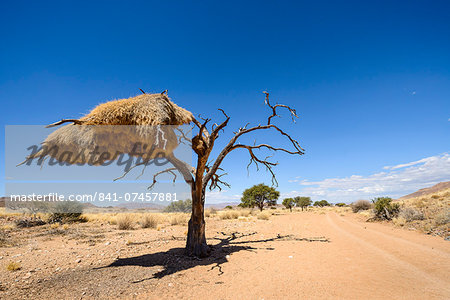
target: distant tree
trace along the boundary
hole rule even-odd
[[[344,203],[336,203],[335,206],[339,207],[343,207],[347,205]]]
[[[292,211],[293,206],[294,208],[295,202],[293,198],[292,198],[285,198],[282,203],[286,208],[290,209],[291,213]]]
[[[258,207],[262,211],[265,203],[270,206],[275,204],[279,197],[280,193],[273,188],[268,186],[261,183],[250,188],[245,190],[241,199],[242,205],[244,207]]]
[[[224,207],[226,208],[224,209],[232,209],[234,208],[230,205],[228,205]]]
[[[321,201],[316,201],[314,202],[314,206],[324,207],[325,206],[330,206],[330,202],[329,204],[326,200],[319,200]]]
[[[302,211],[312,204],[310,197],[302,197],[298,196],[294,198],[294,202],[295,201],[297,207],[301,207]]]
[[[186,213],[190,211],[192,206],[192,202],[190,199],[184,200],[186,201],[180,200],[171,202],[164,210],[166,212],[182,212]]]

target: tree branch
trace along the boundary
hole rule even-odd
[[[71,122],[74,124],[79,125],[83,124],[84,122],[77,119],[62,119],[62,120],[48,125],[44,128],[49,128],[58,126],[64,123]]]
[[[149,190],[152,189],[157,182],[156,179],[159,175],[166,173],[169,173],[173,175],[174,176],[173,181],[173,183],[175,183],[177,176],[173,171],[177,170],[177,168],[173,167],[162,171],[158,172],[153,176],[153,180],[152,184],[148,187]]]
[[[231,187],[229,183],[225,182],[220,179],[222,176],[229,175],[226,173],[220,174],[222,175],[213,174],[211,178],[211,183],[209,187],[210,190],[217,188],[221,191],[222,189],[220,185],[218,184],[221,184],[229,188]],[[218,169],[222,170],[221,168]]]
[[[191,186],[193,185],[194,181],[192,174],[196,172],[195,168],[194,168],[190,166],[186,163],[176,158],[173,154],[168,155],[166,158],[182,175],[186,183]]]
[[[276,111],[277,108],[279,107],[288,109],[291,115],[292,120],[295,124],[295,119],[293,118],[298,118],[297,113],[296,115],[296,110],[286,105],[281,104],[271,105],[269,99],[269,93],[265,91],[263,92],[266,96],[265,100],[265,104],[269,106],[272,110],[272,114],[268,119],[268,125],[271,124],[271,119],[276,116],[280,117],[279,116]]]
[[[293,155],[304,155],[304,149],[300,146],[299,142],[292,137],[277,126],[271,123],[271,119],[277,115],[277,108],[285,108],[289,110],[293,121],[298,117],[295,110],[286,105],[278,104],[274,105],[270,104],[269,93],[263,92],[266,94],[265,103],[272,110],[272,114],[268,118],[267,125],[258,125],[247,129],[248,123],[243,127],[239,128],[239,129],[222,150],[217,157],[213,165],[207,172],[204,178],[204,186],[206,186],[216,173],[225,157],[233,150],[241,148],[247,149],[250,155],[250,161],[247,169],[253,162],[258,169],[258,163],[263,164],[272,175],[272,182],[276,182],[276,178],[272,169],[277,163],[267,161],[268,157],[264,159],[261,159],[256,156],[253,150],[256,149],[260,149],[264,148],[275,152],[279,151]],[[267,129],[272,129],[288,139],[294,150],[290,150],[283,148],[277,148],[267,144],[263,144],[255,146],[236,144],[239,137],[257,130],[265,130]],[[227,119],[220,125],[224,125],[220,129],[222,129],[228,124],[229,118],[227,115]],[[212,145],[217,137],[212,133],[210,139]],[[219,130],[219,125],[215,130]]]

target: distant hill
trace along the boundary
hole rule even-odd
[[[209,208],[220,209],[218,210],[223,209],[227,206],[231,206],[234,207],[238,205],[240,203],[236,202],[224,202],[220,203],[210,203],[212,204],[205,203],[205,208]]]
[[[5,207],[5,204],[6,200],[10,199],[8,198],[10,197],[0,197],[0,207]]]
[[[131,202],[127,202],[129,203],[121,203],[114,207],[119,208],[125,208],[129,210],[145,209],[152,210],[163,210],[165,207],[165,205],[158,204],[154,203]]]
[[[398,199],[399,200],[404,200],[412,198],[420,197],[432,194],[434,194],[447,189],[450,189],[450,181],[446,181],[448,182],[442,182],[435,185],[431,187],[421,189],[413,193],[404,196]]]

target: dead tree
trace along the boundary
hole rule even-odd
[[[264,166],[270,173],[272,177],[272,183],[276,185],[277,183],[274,171],[271,169],[279,163],[270,161],[268,157],[262,158],[257,155],[254,151],[264,149],[276,152],[283,152],[292,155],[300,155],[305,154],[298,141],[293,138],[287,133],[276,125],[272,124],[272,119],[277,116],[278,109],[288,109],[293,122],[298,118],[296,111],[287,105],[278,104],[272,105],[269,100],[269,93],[265,92],[265,103],[269,108],[271,113],[267,119],[267,124],[248,127],[248,124],[238,130],[212,162],[208,163],[214,145],[220,134],[228,124],[230,117],[221,109],[219,109],[226,119],[220,124],[214,123],[208,130],[208,124],[212,119],[202,119],[202,122],[195,119],[193,121],[198,132],[192,139],[192,147],[197,156],[196,168],[194,168],[179,160],[171,154],[167,158],[172,164],[182,175],[185,181],[190,185],[192,198],[192,211],[190,220],[188,224],[188,233],[186,245],[186,254],[198,257],[204,257],[209,255],[209,248],[206,242],[204,213],[205,195],[207,188],[211,190],[217,188],[221,190],[222,186],[230,187],[228,183],[224,182],[221,178],[224,174],[217,174],[222,170],[220,167],[225,157],[231,152],[238,149],[242,149],[247,151],[250,157],[250,161],[247,167],[248,168],[254,163],[258,170],[260,165]],[[290,150],[280,147],[276,147],[268,144],[248,145],[237,143],[240,137],[261,130],[273,130],[286,139],[293,148]],[[153,180],[156,184],[156,177],[165,172],[160,172],[154,175]],[[173,167],[166,172],[173,171]]]

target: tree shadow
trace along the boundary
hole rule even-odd
[[[211,265],[210,271],[217,268],[219,272],[219,275],[223,275],[222,264],[228,262],[227,255],[241,251],[250,251],[255,252],[259,249],[268,250],[274,250],[274,248],[268,247],[254,247],[248,244],[264,243],[268,242],[286,240],[297,241],[320,242],[331,242],[324,237],[314,238],[296,238],[291,235],[278,235],[273,238],[254,240],[235,241],[238,239],[258,234],[256,232],[245,234],[241,234],[237,232],[233,232],[228,236],[224,232],[220,232],[225,238],[215,237],[212,239],[221,241],[218,244],[210,245],[211,253],[209,257],[200,259],[195,257],[189,257],[185,255],[185,248],[173,248],[167,251],[159,252],[126,258],[119,258],[110,265],[102,267],[96,269],[127,266],[134,266],[149,267],[162,266],[164,269],[156,273],[151,277],[132,282],[136,283],[155,278],[159,279],[172,274],[198,266],[206,266]]]

